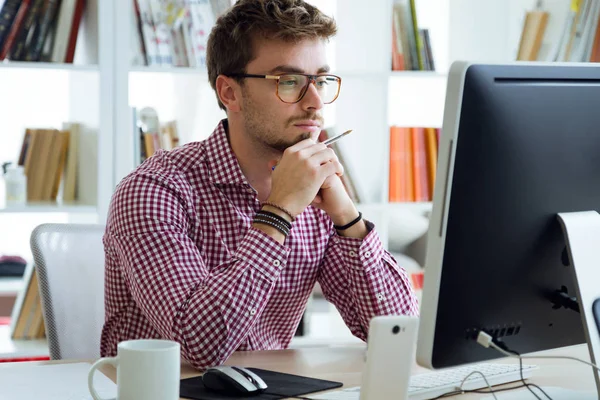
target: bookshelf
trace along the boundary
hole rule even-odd
[[[75,204],[29,204],[19,207],[0,207],[0,218],[9,215],[33,214],[43,223],[48,215],[61,214],[65,221],[104,222],[114,186],[134,167],[131,107],[151,106],[157,109],[160,120],[177,120],[182,143],[204,139],[225,115],[218,107],[205,70],[201,68],[166,67],[132,65],[131,45],[133,8],[131,1],[113,0],[88,0],[79,32],[74,64],[0,61],[0,84],[8,95],[0,97],[0,110],[12,110],[3,115],[3,128],[0,134],[0,156],[4,161],[17,156],[25,126],[59,126],[64,121],[81,121],[96,133],[93,144],[92,170],[83,201]],[[394,124],[405,126],[441,126],[448,66],[455,59],[466,59],[477,61],[505,62],[514,61],[525,11],[534,8],[535,0],[482,1],[478,0],[416,0],[419,26],[429,29],[436,71],[391,71],[391,11],[395,0],[379,0],[376,5],[365,6],[364,0],[312,0],[311,2],[336,19],[340,30],[329,47],[331,69],[343,77],[341,97],[324,111],[327,123],[343,129],[353,129],[355,133],[338,144],[349,161],[347,167],[366,199],[360,206],[377,225],[387,246],[387,222],[391,213],[407,210],[422,213],[431,208],[431,203],[388,203],[389,147],[389,127]],[[543,5],[554,8],[565,0],[545,0]],[[560,30],[562,16],[548,25]]]

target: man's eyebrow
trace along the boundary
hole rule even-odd
[[[268,71],[270,74],[281,73],[306,73],[303,69],[289,65],[280,65]],[[318,69],[317,74],[319,74],[326,73],[330,71],[330,67],[328,65],[324,65]]]

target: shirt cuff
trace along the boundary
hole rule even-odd
[[[336,245],[337,249],[346,265],[355,270],[369,271],[375,268],[379,265],[384,253],[384,249],[379,237],[374,228],[374,225],[370,222],[365,220],[369,233],[363,239],[342,236],[335,234],[333,240]]]
[[[290,251],[290,248],[283,245],[264,232],[254,227],[251,227],[238,247],[233,257],[252,266],[260,272],[271,281],[275,281],[286,265]]]

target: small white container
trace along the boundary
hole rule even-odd
[[[24,167],[11,164],[6,167],[6,171],[4,175],[5,185],[6,205],[22,205],[26,203],[27,199],[27,179],[24,171]]]

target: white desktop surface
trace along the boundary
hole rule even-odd
[[[49,349],[46,339],[30,340],[12,340],[10,336],[10,326],[4,325],[0,327],[0,359],[9,359],[33,357],[43,357],[49,355]]]
[[[275,351],[235,352],[225,364],[260,368],[300,375],[343,382],[345,387],[359,386],[361,382],[361,372],[364,360],[365,346],[350,345]],[[551,386],[576,390],[591,391],[596,389],[591,367],[573,361],[544,359],[546,360],[531,360],[527,363],[539,365],[540,369],[534,372],[529,382],[542,386]],[[545,355],[567,355],[581,358],[590,361],[586,345],[582,345],[539,353]],[[498,399],[504,399],[506,395],[510,395],[512,399],[531,399],[535,398],[524,388],[506,392]],[[192,369],[189,365],[183,364],[181,371],[181,379],[201,375],[198,371]],[[485,394],[466,394],[449,397],[446,399],[485,399],[492,398]],[[100,369],[114,382],[116,378],[116,371],[113,366],[106,365]],[[413,373],[429,372],[429,370],[416,366]],[[71,361],[47,361],[40,364],[59,364]],[[518,361],[501,358],[500,363],[513,363]],[[496,386],[500,388],[516,384],[512,383],[504,386]],[[18,362],[13,364],[17,368]],[[5,363],[4,367],[11,367]]]

